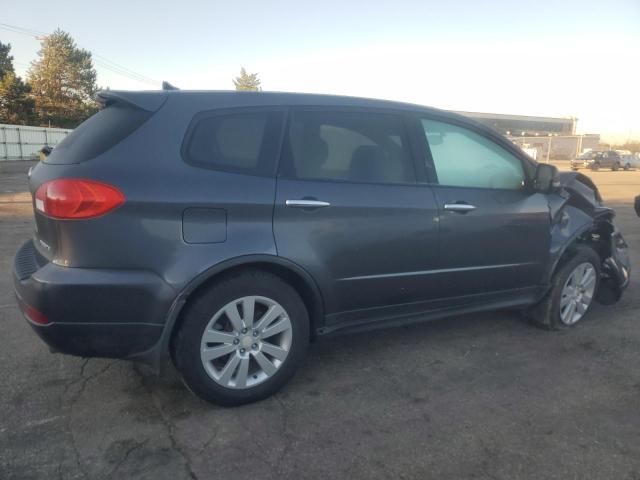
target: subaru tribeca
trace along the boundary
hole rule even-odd
[[[536,164],[500,134],[453,113],[413,105],[347,97],[260,92],[108,91],[98,94],[102,109],[77,128],[30,172],[36,232],[17,252],[13,268],[17,300],[29,324],[53,351],[80,356],[125,358],[144,362],[159,369],[170,357],[190,389],[202,398],[226,406],[263,399],[281,387],[300,365],[310,340],[330,334],[412,322],[468,312],[518,307],[537,323],[551,329],[567,329],[583,318],[595,298],[614,303],[630,281],[627,245],[613,223],[614,212],[603,205],[596,186],[584,175]]]

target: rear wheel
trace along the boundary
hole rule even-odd
[[[188,387],[197,395],[210,402],[227,406],[253,402],[270,396],[285,384],[295,372],[306,352],[309,338],[309,319],[304,303],[293,288],[278,277],[264,272],[255,271],[236,274],[221,281],[195,299],[188,309],[173,344],[173,355],[176,365]]]
[[[616,171],[619,170],[620,166],[620,163],[616,162],[612,165],[612,171]]]
[[[598,255],[592,248],[585,246],[578,246],[574,248],[572,258],[559,268],[553,279],[551,289],[545,298],[529,312],[531,318],[537,325],[554,330],[570,328],[582,320],[590,308],[596,293],[600,277],[600,259]]]
[[[628,163],[626,163],[624,167],[625,172],[626,171],[629,171],[631,169],[631,165]]]

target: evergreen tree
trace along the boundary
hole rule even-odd
[[[8,72],[14,72],[13,58],[10,54],[11,45],[0,42],[0,81]]]
[[[34,104],[29,95],[30,90],[29,85],[24,83],[22,79],[15,74],[15,70],[13,64],[13,56],[10,55],[11,44],[4,44],[0,41],[0,123],[17,124],[27,124],[31,123],[35,120],[34,109]]]
[[[239,76],[232,80],[237,91],[260,91],[262,90],[260,81],[257,73],[248,74],[243,66]]]
[[[97,91],[96,72],[93,65],[91,52],[78,48],[72,37],[67,33],[59,29],[52,34],[44,38],[38,55],[38,59],[32,63],[28,78],[37,113],[41,123],[59,127],[67,127],[74,128],[98,109],[94,98]]]
[[[3,76],[0,80],[0,123],[15,124],[20,124],[24,125],[31,124],[35,121],[34,106],[34,101],[29,95],[30,90],[29,85],[24,83],[20,77],[16,76],[14,72],[10,71]]]

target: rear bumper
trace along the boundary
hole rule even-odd
[[[49,262],[38,254],[31,240],[21,247],[15,256],[13,272],[15,292],[22,310],[33,329],[53,350],[63,353],[88,357],[126,358],[136,356],[152,348],[160,339],[167,314],[177,293],[157,275],[148,271],[91,269],[62,267]]]
[[[591,169],[593,166],[593,162],[587,162],[581,161],[579,162],[575,161],[571,161],[570,165],[572,170],[585,169]]]

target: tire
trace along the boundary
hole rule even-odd
[[[593,167],[591,167],[593,171],[598,171],[600,167],[600,164],[597,162],[596,162],[591,166]]]
[[[624,167],[625,172],[626,171],[628,171],[632,168],[631,167],[629,163],[626,163]]]
[[[188,306],[172,344],[172,357],[188,388],[199,397],[209,402],[224,406],[240,405],[261,400],[275,393],[290,379],[304,359],[309,343],[309,316],[304,303],[294,288],[275,275],[259,271],[236,272],[222,279],[200,294]],[[253,310],[252,321],[257,330],[236,328],[227,313],[233,310],[238,314],[234,321],[244,328],[247,324],[249,312]],[[219,355],[213,359],[204,358],[208,356]],[[272,320],[260,325],[261,320],[268,320]],[[274,313],[268,319],[267,311]],[[270,333],[285,328],[279,333]],[[220,351],[228,352],[219,356]]]
[[[620,164],[617,162],[612,165],[612,171],[618,171],[620,167]]]
[[[527,312],[530,319],[535,325],[552,330],[563,330],[573,327],[586,316],[593,303],[599,285],[601,260],[596,252],[590,247],[579,245],[572,248],[571,257],[559,267],[553,278],[550,290],[541,302]],[[567,303],[567,292],[566,288],[572,275],[581,267],[589,264],[595,277],[593,281],[593,288],[585,309],[584,302],[587,296],[579,295],[581,305],[575,308],[576,314],[569,317],[571,300]],[[583,310],[578,318],[579,310]]]

